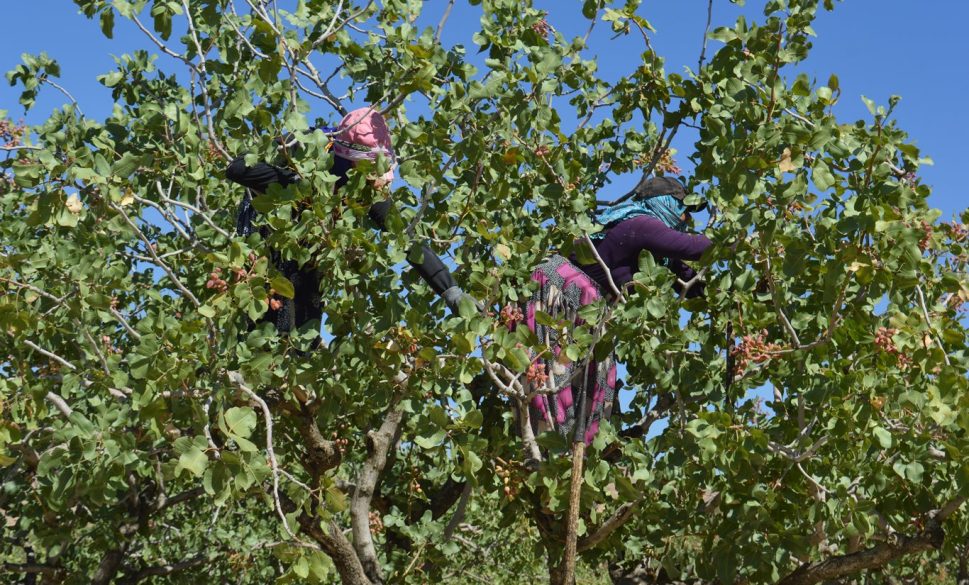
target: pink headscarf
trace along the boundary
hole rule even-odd
[[[378,154],[382,153],[390,162],[390,169],[377,180],[384,184],[389,184],[394,179],[394,170],[397,165],[389,129],[383,116],[372,107],[364,107],[349,112],[341,121],[333,138],[332,153],[353,162],[364,160],[376,161]]]

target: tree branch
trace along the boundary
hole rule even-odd
[[[266,402],[248,386],[240,373],[233,371],[228,371],[227,376],[237,387],[259,405],[262,411],[266,428],[266,449],[273,477],[273,498],[277,512],[282,521],[284,529],[291,538],[297,538],[290,527],[281,503],[279,493],[279,467],[273,447],[273,430],[272,415]]]
[[[138,228],[126,213],[117,205],[109,202],[108,205],[114,210],[119,213],[128,225],[134,230],[137,237],[143,242],[154,261],[166,274],[169,278],[176,286],[193,304],[198,309],[201,304],[194,294],[185,287],[167,264],[161,261],[150,242],[140,228]]]
[[[639,499],[634,501],[625,503],[595,531],[579,540],[577,544],[577,551],[580,553],[595,547],[628,521],[643,500]]]
[[[837,579],[868,569],[878,569],[896,560],[909,555],[941,548],[944,542],[945,534],[942,527],[942,522],[965,502],[967,496],[960,496],[948,502],[942,508],[930,512],[925,530],[913,537],[897,534],[889,541],[855,553],[837,556],[822,561],[802,564],[797,570],[780,580],[776,585],[809,585]]]
[[[367,576],[371,581],[379,583],[383,581],[382,573],[372,536],[369,514],[374,491],[386,464],[389,450],[393,447],[398,428],[403,418],[403,411],[398,405],[399,399],[395,397],[392,401],[381,425],[378,430],[368,432],[366,440],[368,455],[357,477],[350,505],[351,527],[353,546]]]

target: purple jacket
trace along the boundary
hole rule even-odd
[[[696,273],[682,260],[697,260],[712,243],[704,235],[679,232],[668,227],[662,221],[649,216],[638,216],[619,223],[606,231],[605,237],[594,241],[595,247],[610,271],[614,282],[618,288],[631,281],[638,270],[638,260],[640,252],[649,251],[658,262],[668,258],[668,266],[682,281],[689,281]],[[605,273],[599,264],[579,266],[605,291],[610,289]],[[689,290],[687,297],[702,295],[702,286],[696,285]]]

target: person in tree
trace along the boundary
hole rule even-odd
[[[333,157],[330,173],[338,177],[334,189],[341,189],[348,181],[348,173],[359,160],[375,161],[382,156],[390,162],[390,169],[372,181],[377,189],[388,188],[394,177],[396,161],[389,129],[383,116],[371,106],[349,111],[332,134],[331,150]],[[271,307],[266,318],[274,323],[281,333],[289,332],[312,320],[322,319],[322,308],[319,296],[321,274],[314,265],[299,266],[296,261],[284,261],[277,252],[272,252],[272,260],[277,269],[293,283],[295,294],[292,300],[284,300],[275,307]],[[407,254],[408,262],[421,277],[454,311],[464,294],[443,262],[426,244],[415,242]],[[263,193],[272,183],[286,186],[297,182],[301,179],[296,172],[286,167],[262,162],[247,167],[243,155],[234,159],[226,170],[226,178],[258,193]],[[372,205],[367,214],[379,230],[386,231],[387,221],[394,209],[394,202],[389,197]],[[246,235],[252,232],[255,211],[251,204],[251,197],[248,190],[240,207],[237,222],[237,233]],[[280,141],[280,150],[288,154],[296,145],[295,141],[288,137]],[[418,263],[412,258],[421,258]]]
[[[596,219],[605,229],[591,237],[597,252],[609,269],[613,281],[620,289],[628,284],[638,270],[640,253],[646,251],[652,254],[655,260],[669,268],[682,282],[689,282],[697,273],[683,261],[697,261],[712,242],[703,235],[686,232],[692,213],[705,209],[706,203],[691,206],[684,202],[687,196],[686,189],[680,181],[666,177],[643,179],[633,190],[631,199],[598,213]],[[598,262],[580,266],[604,291],[612,294],[604,269]],[[690,298],[703,294],[703,286],[699,283],[689,288],[685,297]],[[674,287],[679,292],[679,284]]]
[[[527,375],[527,384],[553,389],[560,388],[557,392],[538,394],[532,400],[532,421],[536,432],[556,430],[566,436],[589,443],[596,435],[600,421],[610,416],[616,388],[616,367],[613,355],[599,361],[592,359],[578,363],[557,359],[560,351],[558,330],[539,323],[535,316],[539,311],[580,324],[579,309],[604,297],[616,300],[604,268],[598,263],[578,264],[575,258],[553,255],[533,271],[532,278],[540,286],[526,306],[525,323],[553,353],[533,363]],[[649,252],[686,283],[697,274],[683,261],[698,260],[711,243],[704,235],[686,233],[691,212],[702,210],[706,205],[690,206],[684,202],[687,194],[683,184],[673,179],[659,177],[642,180],[630,194],[631,200],[608,208],[597,214],[596,220],[605,227],[592,237],[596,251],[608,269],[614,283],[620,290],[630,283],[638,269],[640,253]],[[689,287],[686,297],[702,295],[702,283]],[[585,367],[585,376],[575,371],[577,367]],[[576,412],[581,412],[585,415],[577,420]]]

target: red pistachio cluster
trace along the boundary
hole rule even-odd
[[[730,349],[730,355],[735,359],[735,371],[736,375],[743,375],[749,366],[751,362],[759,364],[768,360],[775,354],[784,348],[779,344],[765,342],[768,334],[766,329],[756,334],[742,336],[741,342]]]
[[[669,150],[665,150],[658,161],[655,167],[655,171],[659,173],[665,174],[678,175],[682,174],[682,169],[677,164]]]
[[[537,361],[530,365],[526,373],[526,380],[534,387],[542,387],[548,382],[548,376],[545,363],[541,361]]]
[[[209,162],[215,162],[224,160],[224,156],[213,141],[209,141],[207,145],[206,157]]]
[[[551,28],[549,24],[544,17],[531,25],[531,29],[538,35],[546,39]]]
[[[921,223],[921,227],[923,232],[923,235],[919,243],[919,247],[922,252],[925,252],[930,246],[931,242],[931,238],[933,234],[933,226],[928,222],[922,219]]]
[[[107,335],[102,335],[101,340],[103,346],[105,350],[109,353],[116,354],[120,354],[122,353],[121,349],[113,346],[111,337]]]
[[[501,480],[503,484],[503,491],[506,497],[513,500],[518,494],[521,481],[517,464],[514,461],[506,463],[504,466],[500,464],[495,464],[495,472]]]
[[[409,486],[410,490],[414,495],[419,496],[423,496],[423,490],[417,478],[416,477],[411,480]]]
[[[509,303],[501,309],[499,317],[502,323],[509,328],[513,328],[518,323],[524,321],[524,316],[520,307]]]
[[[345,455],[345,453],[349,443],[348,439],[339,437],[336,431],[331,432],[331,441],[335,444],[341,455]]]
[[[206,284],[206,288],[215,290],[220,293],[226,291],[228,287],[228,283],[221,277],[222,269],[220,268],[216,268],[210,273],[210,277]]]
[[[371,532],[375,534],[381,534],[384,530],[384,525],[381,516],[378,512],[372,511],[368,513],[369,523],[370,528]]]
[[[22,143],[22,138],[25,132],[25,125],[22,123],[14,124],[5,119],[0,119],[0,140],[3,144],[3,146],[12,147],[20,146]]]
[[[876,332],[875,341],[875,345],[882,351],[891,355],[895,356],[899,366],[904,370],[911,365],[911,358],[899,350],[892,337],[898,332],[895,328],[880,327]]]

